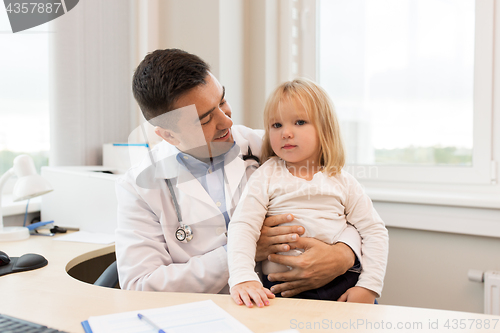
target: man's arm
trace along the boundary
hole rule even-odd
[[[182,244],[173,243],[168,246],[165,240],[164,229],[168,227],[160,222],[162,217],[155,214],[130,181],[120,180],[117,183],[118,213],[118,227],[116,233],[116,252],[120,284],[123,289],[151,291],[168,291],[217,293],[226,285],[229,276],[227,266],[227,254],[222,246],[199,256],[191,256],[179,249]],[[174,263],[171,253],[176,247],[178,252],[176,257],[186,257],[185,262],[181,263]],[[175,212],[162,219],[175,218]],[[154,190],[149,190],[148,197],[153,195]],[[158,189],[158,201],[161,195]],[[172,224],[177,224],[176,219]],[[173,213],[175,208],[171,207]]]
[[[270,290],[274,293],[280,293],[285,297],[291,297],[304,291],[320,287],[330,282],[338,276],[343,274],[354,265],[356,256],[352,248],[359,249],[361,245],[361,239],[357,233],[357,240],[351,233],[349,237],[340,237],[344,241],[330,245],[316,239],[297,236],[304,233],[303,227],[295,226],[278,226],[279,224],[292,221],[294,217],[290,214],[269,217],[265,220],[257,246],[256,261],[266,259],[281,264],[293,267],[289,272],[269,274],[269,281],[284,281],[284,283],[276,285]],[[305,250],[302,255],[294,257],[274,254],[278,252],[284,252],[295,248],[300,248]],[[343,242],[349,242],[349,246]],[[292,239],[295,235],[296,240]]]

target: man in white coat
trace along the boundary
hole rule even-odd
[[[178,49],[156,50],[146,56],[136,70],[133,80],[133,93],[146,119],[155,126],[155,133],[164,140],[152,149],[146,159],[132,168],[117,181],[118,221],[116,252],[120,285],[123,289],[153,291],[227,293],[228,272],[226,247],[227,239],[227,226],[248,178],[258,166],[262,132],[232,124],[230,104],[226,101],[225,89],[210,72],[208,65],[198,57]],[[313,238],[298,237],[305,232],[301,226],[277,226],[293,219],[292,215],[269,216],[265,221],[257,247],[256,261],[269,260],[292,267],[291,271],[268,275],[271,281],[285,281],[273,287],[272,292],[288,297],[325,285],[351,268],[360,256],[361,241],[358,232],[350,226],[337,244],[329,245]],[[301,256],[294,257],[275,254],[292,249],[299,248],[306,250]]]

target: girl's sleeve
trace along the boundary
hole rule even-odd
[[[247,281],[261,281],[254,269],[255,265],[256,244],[259,238],[262,225],[267,213],[267,209],[269,200],[268,189],[269,177],[268,173],[270,169],[264,164],[251,176],[247,184],[240,200],[229,224],[228,233],[228,245],[229,287],[231,288],[235,285]]]
[[[388,253],[388,232],[384,223],[374,208],[372,202],[359,183],[352,175],[342,172],[345,177],[346,182],[347,194],[345,204],[346,217],[348,222],[355,226],[361,236],[362,242],[362,252],[361,263],[363,268],[360,276],[357,285],[373,291],[380,297],[383,286],[383,282],[386,270]]]

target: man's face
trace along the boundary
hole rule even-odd
[[[172,131],[172,135],[176,140],[172,142],[179,150],[199,158],[205,158],[218,156],[228,151],[232,146],[234,142],[231,131],[231,127],[233,123],[231,119],[231,109],[229,104],[225,98],[225,90],[213,75],[209,73],[206,78],[207,83],[198,85],[180,97],[175,104],[175,109],[183,108],[182,114],[177,124],[177,129]]]

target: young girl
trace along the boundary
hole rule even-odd
[[[274,297],[269,288],[273,285],[266,275],[290,269],[286,266],[263,261],[264,287],[254,270],[255,264],[256,243],[265,217],[286,213],[294,213],[293,224],[305,227],[305,237],[313,237],[333,245],[348,223],[355,226],[362,238],[362,274],[348,272],[323,287],[297,295],[297,297],[336,300],[342,295],[342,300],[358,302],[373,302],[381,293],[386,266],[388,250],[388,234],[383,222],[374,209],[371,201],[355,178],[343,170],[344,162],[344,149],[334,108],[326,92],[312,81],[305,79],[299,79],[280,85],[269,98],[264,111],[265,131],[263,147],[263,164],[251,177],[229,224],[228,239],[229,284],[231,295],[237,304],[252,307],[252,299],[259,307],[270,304],[268,299]],[[296,255],[301,253],[296,250],[281,254]]]

